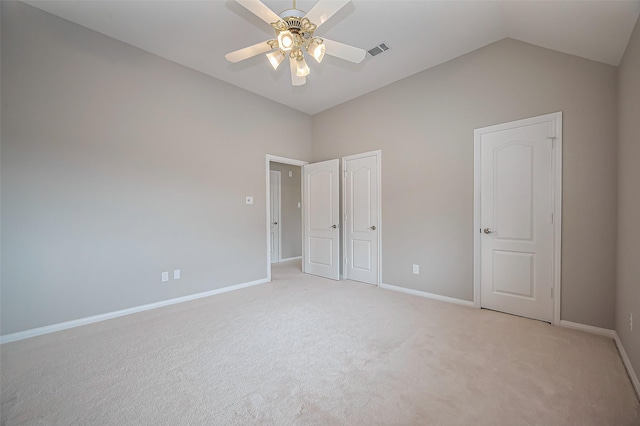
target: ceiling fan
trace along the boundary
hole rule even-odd
[[[284,11],[278,15],[258,0],[234,0],[272,26],[277,38],[263,42],[226,54],[224,58],[233,63],[247,59],[262,53],[271,52],[266,55],[272,65],[276,70],[288,55],[289,59],[292,85],[299,86],[306,83],[306,76],[311,72],[304,58],[305,51],[319,63],[326,54],[359,64],[364,58],[366,54],[365,50],[324,38],[315,37],[314,32],[332,16],[346,5],[351,0],[319,0],[308,13],[296,8],[296,0],[293,0],[293,7]]]

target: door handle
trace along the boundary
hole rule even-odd
[[[278,222],[273,222],[273,225],[278,225]]]
[[[484,228],[483,232],[486,234],[490,234],[498,232],[489,228]]]
[[[330,227],[331,228],[336,229],[337,228],[337,224],[336,226],[335,224]]]
[[[376,226],[374,225],[368,228],[371,230],[376,230]]]

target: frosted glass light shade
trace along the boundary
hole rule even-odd
[[[281,50],[285,51],[289,51],[293,48],[294,42],[294,38],[293,34],[289,31],[285,31],[281,31],[278,35],[278,43]]]
[[[267,54],[266,55],[269,61],[275,70],[277,70],[278,66],[281,64],[285,57],[283,52],[279,50],[275,51]]]
[[[319,63],[321,62],[325,54],[326,47],[324,43],[318,43],[317,41],[313,40],[309,45],[308,49],[308,53]]]
[[[310,70],[304,59],[304,58],[301,59],[296,61],[297,63],[297,76],[300,77],[305,77],[310,74]]]

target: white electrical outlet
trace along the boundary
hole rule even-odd
[[[419,274],[419,265],[415,264],[413,264],[413,274]]]
[[[630,311],[629,318],[629,325],[630,331],[633,331],[633,315]]]
[[[162,272],[161,278],[162,282],[167,282],[169,279],[169,273],[167,272]]]
[[[180,269],[177,269],[173,271],[173,279],[176,280],[180,279],[181,274]]]

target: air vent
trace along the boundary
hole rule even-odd
[[[385,44],[387,43],[382,43],[368,50],[368,52],[371,56],[375,56],[385,51],[389,50],[389,47]]]

